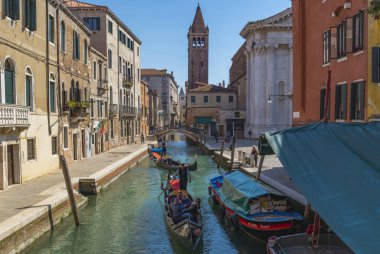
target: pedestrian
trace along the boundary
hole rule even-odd
[[[214,134],[215,138],[217,144],[218,142],[218,132],[216,129]]]
[[[141,143],[142,145],[145,141],[145,137],[142,131],[141,134]]]
[[[248,135],[249,135],[249,139],[251,139],[252,134],[252,130],[249,130]]]
[[[256,146],[254,145],[251,152],[251,155],[254,156],[254,167],[257,167],[257,161],[259,156],[259,152]]]
[[[176,177],[178,174],[179,180],[180,191],[181,190],[186,190],[188,182],[191,182],[191,176],[189,171],[188,168],[187,169],[183,163],[181,165],[175,174]]]

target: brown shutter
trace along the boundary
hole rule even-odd
[[[337,57],[337,27],[332,27],[331,30],[331,59],[336,59]]]
[[[346,53],[352,53],[353,51],[353,18],[348,18],[346,21],[346,33]]]

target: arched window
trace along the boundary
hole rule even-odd
[[[194,47],[196,47],[196,38],[193,38],[192,45]]]
[[[76,94],[75,99],[78,103],[79,102],[81,101],[81,91],[78,80],[76,83],[75,92],[75,96]]]
[[[60,36],[61,40],[60,43],[61,51],[64,52],[66,51],[66,33],[65,24],[63,20],[61,22]]]
[[[109,97],[110,104],[113,104],[113,91],[112,86],[110,86],[109,91],[110,94]]]
[[[5,61],[5,67],[4,71],[5,79],[5,103],[8,104],[15,104],[16,98],[15,79],[15,66],[13,61],[9,58],[8,57]]]
[[[75,86],[74,88],[75,84],[73,79],[71,82],[70,91],[70,101],[75,101]]]
[[[32,112],[33,110],[33,75],[31,70],[28,66],[26,69],[25,76],[25,105],[31,108],[30,109]]]
[[[87,65],[87,62],[88,58],[87,60],[88,51],[88,47],[87,40],[85,40],[84,43],[84,47],[83,51],[84,50],[83,54],[84,58],[83,56],[84,60],[84,64]]]
[[[51,73],[49,77],[49,99],[50,111],[51,113],[55,113],[56,111],[56,86],[55,77],[53,73]]]
[[[200,37],[198,37],[197,40],[197,47],[200,47]]]

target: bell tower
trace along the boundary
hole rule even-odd
[[[208,83],[208,59],[209,37],[209,28],[205,25],[203,17],[199,3],[198,4],[195,16],[192,24],[189,29],[188,34],[188,90],[193,89],[197,87],[196,82]]]

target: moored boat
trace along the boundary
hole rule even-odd
[[[182,162],[171,159],[168,155],[163,157],[161,156],[162,148],[149,148],[149,155],[152,161],[159,167],[170,170],[176,170],[181,166]],[[188,169],[189,171],[193,171],[197,170],[197,160],[195,160],[192,164],[184,163],[184,167]]]
[[[165,193],[164,201],[165,205],[165,221],[169,229],[176,237],[181,242],[186,246],[190,248],[195,249],[198,245],[202,239],[203,232],[203,228],[202,219],[200,212],[200,198],[195,201],[187,190],[179,190],[178,187],[179,183],[178,180],[171,180],[166,189],[163,190]],[[176,205],[181,205],[182,209],[184,207],[186,208],[182,210],[181,216],[176,216],[174,210]]]
[[[288,199],[285,195],[266,185],[238,171],[234,171],[223,176],[216,177],[210,180],[209,192],[215,204],[219,206],[219,212],[221,217],[226,216],[235,230],[241,229],[250,235],[266,240],[269,236],[289,234],[298,229],[303,218],[300,214],[290,211],[288,205]]]

